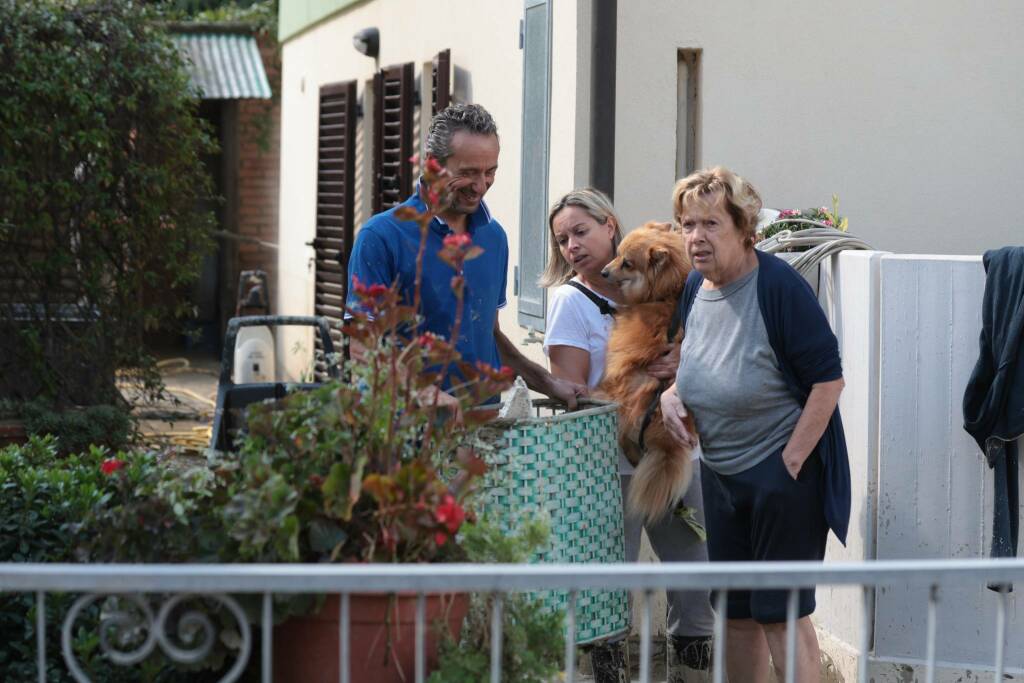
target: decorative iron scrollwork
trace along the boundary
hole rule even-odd
[[[155,615],[145,596],[135,594],[86,594],[75,601],[64,620],[62,628],[62,654],[72,676],[80,683],[92,683],[78,661],[73,649],[72,637],[75,623],[87,608],[98,602],[101,608],[98,629],[101,650],[112,663],[121,667],[135,666],[147,658],[158,648],[172,662],[182,664],[199,664],[211,655],[218,636],[217,628],[207,613],[195,608],[180,610],[189,600],[217,602],[228,609],[238,626],[237,660],[219,683],[232,683],[240,677],[247,663],[252,647],[251,630],[243,608],[232,598],[223,594],[182,594],[168,597]]]

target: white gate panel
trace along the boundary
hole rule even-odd
[[[877,559],[982,557],[988,554],[991,530],[991,475],[974,441],[963,431],[962,400],[966,383],[977,359],[984,275],[980,257],[885,255],[880,260],[880,319]],[[937,658],[965,665],[993,661],[997,595],[983,588],[963,587],[939,596]],[[918,659],[925,658],[927,592],[919,586],[911,590],[906,584],[882,588],[876,596],[875,657]],[[1007,667],[1024,667],[1024,622],[1017,614],[1018,592],[1010,596],[1006,656]]]

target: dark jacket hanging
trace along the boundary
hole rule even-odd
[[[1015,557],[1017,552],[1019,513],[1018,455],[1016,442],[1024,433],[1024,247],[1006,247],[984,253],[983,262],[986,273],[986,283],[983,297],[979,358],[966,387],[963,404],[964,428],[977,442],[994,472],[994,511],[991,557]]]

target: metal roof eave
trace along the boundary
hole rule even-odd
[[[233,32],[191,32],[173,34],[172,38],[185,59],[190,78],[190,85],[202,99],[271,99],[272,93],[260,54],[258,45],[254,37]]]

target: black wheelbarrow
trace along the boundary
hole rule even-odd
[[[328,376],[335,379],[340,375],[337,363],[333,361],[334,345],[331,338],[327,319],[319,316],[245,316],[232,318],[228,324],[221,365],[210,448],[225,452],[235,450],[235,440],[245,423],[245,410],[251,404],[269,400],[278,400],[295,391],[311,390],[320,386],[319,382],[298,383],[282,382],[235,383],[232,377],[236,341],[241,327],[258,326],[274,327],[289,326],[311,326],[317,329],[322,346]]]

